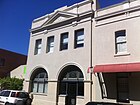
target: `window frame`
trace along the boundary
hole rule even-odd
[[[118,30],[120,31],[116,31],[115,34],[115,53],[118,54],[127,53],[127,41],[126,30]],[[122,50],[124,51],[119,50],[123,48],[123,47],[124,47],[126,48]],[[116,39],[118,38],[122,39],[119,41]],[[120,47],[119,48],[119,46],[120,46]]]
[[[62,33],[60,37],[60,51],[65,50],[69,49],[68,48],[68,45],[69,33],[67,32],[63,33]],[[65,38],[67,41],[68,42],[64,42]],[[68,37],[65,37],[66,36]]]
[[[32,87],[31,87],[31,90],[33,93],[47,93],[48,92],[48,75],[47,72],[45,71],[45,69],[42,69],[42,68],[37,69],[38,71],[34,75],[32,79]],[[34,91],[34,84],[36,84],[36,87]],[[44,77],[39,76],[42,74],[44,74]],[[40,88],[41,85],[44,87]],[[41,69],[41,70],[40,69]],[[40,71],[39,71],[40,70]],[[40,91],[41,90],[41,91]]]
[[[84,40],[85,38],[84,37],[85,35],[84,28],[76,30],[75,29],[74,36],[74,48],[79,48],[84,47]],[[78,37],[79,37],[82,36],[83,38],[84,39],[78,39]],[[79,35],[80,33],[81,32],[84,34]],[[80,43],[81,44],[78,43],[79,41]]]
[[[47,37],[47,49],[46,49],[46,53],[53,53],[54,52],[54,36],[49,36],[49,37]],[[51,47],[53,50],[51,50]],[[52,42],[50,41],[53,40]],[[53,43],[53,44],[52,43]],[[51,44],[52,44],[52,45]]]

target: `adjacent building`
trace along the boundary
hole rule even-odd
[[[19,66],[21,65],[25,65],[27,60],[27,56],[13,52],[7,50],[1,49],[0,50],[0,78],[1,78],[5,77],[10,76],[10,72],[15,69]]]
[[[96,11],[95,22],[96,20],[95,29],[95,39],[92,40],[95,41],[95,51],[94,55],[95,59],[94,71],[98,78],[96,78],[98,82],[93,85],[97,85],[96,90],[101,94],[95,95],[97,96],[96,100],[101,101],[115,102],[124,103],[129,103],[135,105],[139,105],[140,103],[140,89],[139,91],[140,85],[140,51],[139,47],[140,43],[139,39],[140,37],[140,25],[139,27],[140,21],[140,0],[128,0],[118,4],[102,9],[100,9]]]
[[[139,39],[140,10],[140,0],[128,0],[123,2],[103,9],[99,9],[98,1],[94,0],[86,0],[84,1],[73,5],[68,7],[66,6],[58,9],[54,11],[54,12],[33,20],[32,26],[30,32],[30,41],[28,57],[27,64],[27,71],[25,76],[24,89],[34,95],[33,96],[33,104],[36,105],[46,104],[53,105],[85,105],[88,101],[101,102],[108,102],[125,104],[130,105],[140,105],[140,84],[140,52],[139,47],[140,43]]]

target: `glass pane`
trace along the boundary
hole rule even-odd
[[[53,48],[55,47],[50,47],[50,48],[49,52],[52,53],[53,52]]]
[[[79,72],[79,78],[84,78],[82,72]]]
[[[84,42],[84,40],[79,40],[81,41],[77,41],[77,44],[83,44]]]
[[[68,38],[64,38],[63,41],[63,43],[68,43]]]
[[[43,93],[43,85],[45,84],[42,83],[37,84],[39,85],[38,88],[38,93]]]
[[[78,95],[80,96],[84,96],[84,83],[82,82],[80,83],[78,83]]]
[[[84,35],[79,35],[77,39],[78,40],[84,40]]]
[[[8,97],[9,97],[10,93],[10,91],[5,91],[3,96]]]
[[[11,97],[15,97],[16,96],[16,92],[12,92],[11,95]]]
[[[117,43],[126,41],[126,36],[120,36],[118,37],[117,38]]]
[[[126,43],[119,43],[121,44],[117,44],[118,53],[119,52],[126,52],[127,51],[127,47]]]
[[[37,92],[37,83],[33,83],[33,92]]]
[[[40,54],[41,53],[41,49],[38,49],[37,54]]]
[[[47,93],[48,87],[48,83],[43,84],[45,85],[44,88],[44,93]]]
[[[60,85],[60,94],[66,94],[66,83],[62,82]]]
[[[41,43],[39,43],[38,46],[38,48],[41,48]]]
[[[39,76],[39,78],[44,78],[45,77],[45,73],[40,73]]]
[[[69,78],[77,78],[77,71],[73,71],[69,73]]]

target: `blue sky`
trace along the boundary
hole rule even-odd
[[[20,53],[26,55],[28,54],[28,50],[29,42],[30,35],[29,30],[31,26],[32,20],[39,17],[52,12],[56,9],[63,6],[68,5],[68,6],[78,2],[84,1],[82,0],[0,0],[0,48],[9,50],[15,52]],[[106,6],[118,3],[123,1],[125,0],[99,0],[101,7],[106,7]]]

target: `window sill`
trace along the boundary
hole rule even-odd
[[[127,52],[128,53],[124,52],[126,53],[118,53],[114,55],[114,57],[123,56],[127,56],[131,54]]]
[[[47,93],[37,93],[31,92],[31,94],[36,95],[48,96],[47,95]]]
[[[84,96],[77,96],[77,98],[82,99],[84,99]]]
[[[62,97],[66,97],[67,95],[60,94],[59,96]]]

